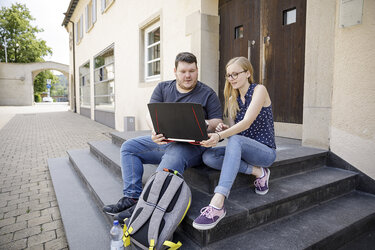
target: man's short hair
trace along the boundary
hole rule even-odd
[[[196,56],[189,52],[181,52],[176,56],[175,63],[175,67],[177,70],[178,63],[181,62],[191,63],[195,63],[197,66],[197,61]]]

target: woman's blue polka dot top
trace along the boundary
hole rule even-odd
[[[274,124],[272,110],[272,105],[267,107],[263,107],[257,117],[254,121],[249,128],[239,133],[241,135],[248,137],[266,145],[272,148],[276,148],[274,130]],[[238,111],[235,119],[235,123],[237,123],[243,119],[248,108],[251,102],[254,88],[258,85],[254,83],[250,85],[250,86],[245,96],[245,103],[243,104],[241,100],[240,96],[238,96],[237,101],[239,105],[239,111]]]

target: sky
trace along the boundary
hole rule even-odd
[[[60,26],[65,18],[63,13],[67,11],[70,1],[71,0],[0,0],[0,7],[10,7],[12,4],[17,3],[26,4],[26,6],[29,10],[31,14],[36,20],[32,22],[32,25],[43,29],[44,31],[36,34],[37,37],[46,41],[47,46],[51,47],[53,52],[52,56],[48,56],[44,57],[45,61],[52,61],[65,64],[69,64],[69,35],[64,26]]]

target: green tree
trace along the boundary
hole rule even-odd
[[[40,72],[35,78],[34,81],[34,93],[39,94],[47,91],[46,82],[47,84],[47,79],[51,79],[51,83],[52,87],[51,90],[53,89],[55,84],[59,81],[59,78],[52,73],[52,72],[48,70]]]
[[[44,61],[43,56],[52,55],[52,49],[46,45],[46,41],[37,38],[36,34],[43,31],[36,26],[32,26],[30,22],[35,19],[32,17],[26,5],[17,3],[8,8],[2,7],[0,11],[0,45],[1,43],[0,60],[5,63],[5,50],[4,45],[7,44],[7,52],[8,62],[21,63],[39,62]]]
[[[51,96],[68,96],[68,91],[67,86],[68,88],[68,83],[66,77],[63,75],[56,75],[56,76],[58,79],[56,83],[56,84],[53,85],[51,89]]]

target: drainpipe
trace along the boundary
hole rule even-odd
[[[73,97],[74,106],[74,110],[72,110],[76,113],[77,112],[76,105],[76,78],[75,67],[76,69],[75,62],[75,37],[74,22],[73,22],[69,20],[69,21],[72,25],[73,37],[73,69],[73,91],[74,99]]]

